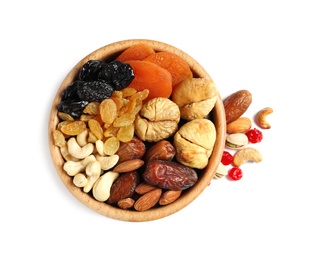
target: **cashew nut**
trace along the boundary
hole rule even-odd
[[[63,158],[67,161],[78,161],[80,160],[74,157],[68,152],[68,147],[66,142],[66,145],[62,147],[60,147],[60,151]]]
[[[77,142],[81,147],[87,144],[88,143],[88,139],[87,141],[89,131],[90,130],[86,129],[84,131],[77,135]]]
[[[96,182],[94,185],[92,190],[94,198],[97,200],[102,202],[107,200],[110,196],[110,190],[113,183],[119,176],[119,173],[111,171],[107,171],[109,172],[104,173]]]
[[[238,151],[234,156],[233,160],[233,164],[238,167],[247,162],[248,161],[256,162],[257,163],[262,161],[262,156],[260,152],[256,149],[252,147],[248,147]]]
[[[87,183],[88,182],[87,179],[86,175],[82,173],[80,173],[76,174],[73,178],[73,182],[75,185],[76,186],[82,188],[80,187],[84,187]]]
[[[94,149],[94,145],[91,143],[89,143],[85,145],[82,147],[78,144],[75,137],[71,137],[68,141],[67,143],[68,147],[68,152],[73,156],[76,158],[81,159],[83,159],[91,154],[93,154],[92,153]]]
[[[83,191],[86,193],[88,193],[92,188],[94,184],[98,179],[100,177],[101,171],[100,163],[98,161],[94,161],[94,162],[89,163],[86,168],[85,173],[86,171],[87,180],[87,184],[84,186]]]
[[[260,127],[264,129],[270,129],[271,127],[271,126],[266,120],[267,115],[271,114],[273,111],[274,110],[270,107],[266,107],[258,112],[255,117],[256,122],[258,125]]]
[[[96,149],[99,154],[103,156],[104,154],[105,156],[104,149],[104,142],[101,140],[96,140],[95,145]]]
[[[105,171],[110,169],[116,165],[119,160],[119,156],[116,154],[109,156],[102,156],[97,154],[96,156],[96,160],[100,163],[101,169]]]
[[[90,155],[88,156],[82,160],[78,161],[68,161],[64,163],[63,168],[67,173],[70,176],[74,176],[79,173],[82,172],[84,172],[88,164],[94,161],[96,161],[96,159],[94,155]]]

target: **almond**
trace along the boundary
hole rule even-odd
[[[173,202],[180,197],[180,196],[182,192],[181,190],[169,190],[167,191],[162,194],[160,199],[159,202],[160,205],[165,205],[169,204]]]
[[[144,211],[149,209],[156,205],[160,198],[162,193],[162,189],[158,188],[148,192],[143,195],[135,202],[134,207],[137,211]]]
[[[234,121],[243,115],[246,111],[250,105],[252,101],[252,94],[247,90],[240,90],[228,96],[223,102],[226,118],[226,123],[228,124]]]
[[[141,183],[136,187],[135,192],[141,195],[145,194],[146,193],[157,188],[157,187],[151,185],[144,182]]]
[[[130,198],[126,198],[122,199],[117,202],[118,206],[122,209],[128,209],[132,207],[133,207],[134,203],[135,203],[134,199]]]
[[[246,117],[241,117],[228,124],[227,125],[227,133],[230,134],[240,133],[244,133],[250,129],[252,125],[252,123],[250,119]]]
[[[126,172],[134,171],[141,167],[144,163],[144,161],[140,159],[131,159],[133,160],[128,160],[121,163],[116,166],[113,170],[115,172],[121,173]]]

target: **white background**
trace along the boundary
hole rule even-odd
[[[310,243],[311,225],[310,201],[311,197],[310,176],[310,99],[309,95],[311,70],[310,6],[307,0],[215,1],[140,1],[136,0],[126,1],[40,1],[30,0],[26,1],[1,1],[0,9],[1,46],[0,50],[1,92],[1,177],[0,250],[5,259],[117,259],[187,259],[191,258],[202,259],[311,259]],[[99,47],[116,41],[136,38],[153,39],[171,44],[185,51],[203,65],[215,82],[223,98],[237,90],[246,89],[253,94],[253,102],[245,115],[252,118],[258,110],[268,106],[275,110],[268,118],[272,128],[264,131],[264,140],[256,146],[263,155],[262,163],[243,165],[244,177],[239,181],[233,182],[226,179],[216,180],[191,204],[177,213],[156,221],[137,223],[114,220],[98,214],[82,205],[65,187],[58,176],[49,153],[47,130],[50,107],[59,85],[70,69],[82,58]]]

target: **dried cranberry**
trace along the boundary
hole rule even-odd
[[[249,142],[252,143],[258,143],[262,141],[263,137],[263,135],[261,131],[255,128],[249,130],[245,133],[248,138]]]
[[[235,167],[231,168],[228,172],[228,176],[231,180],[236,181],[241,179],[243,175],[243,174],[242,170],[238,167]]]
[[[233,156],[227,151],[223,151],[223,153],[222,157],[221,162],[223,165],[227,165],[231,164],[233,160]]]

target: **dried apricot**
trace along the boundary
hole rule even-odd
[[[125,62],[131,60],[142,60],[151,54],[155,53],[155,52],[151,47],[146,44],[142,43],[141,43],[134,45],[123,51],[116,59],[122,62]]]
[[[169,71],[172,77],[172,85],[173,87],[180,82],[188,78],[192,78],[193,74],[187,62],[182,58],[176,54],[171,52],[161,51],[163,52],[158,52],[150,55],[143,60],[152,62]]]
[[[167,70],[152,62],[146,61],[134,60],[128,61],[128,62],[134,71],[135,77],[129,86],[130,87],[135,89],[138,91],[142,91],[146,89],[149,89],[149,94],[145,101],[149,100],[156,97],[162,97],[169,98],[172,92],[172,76]]]

